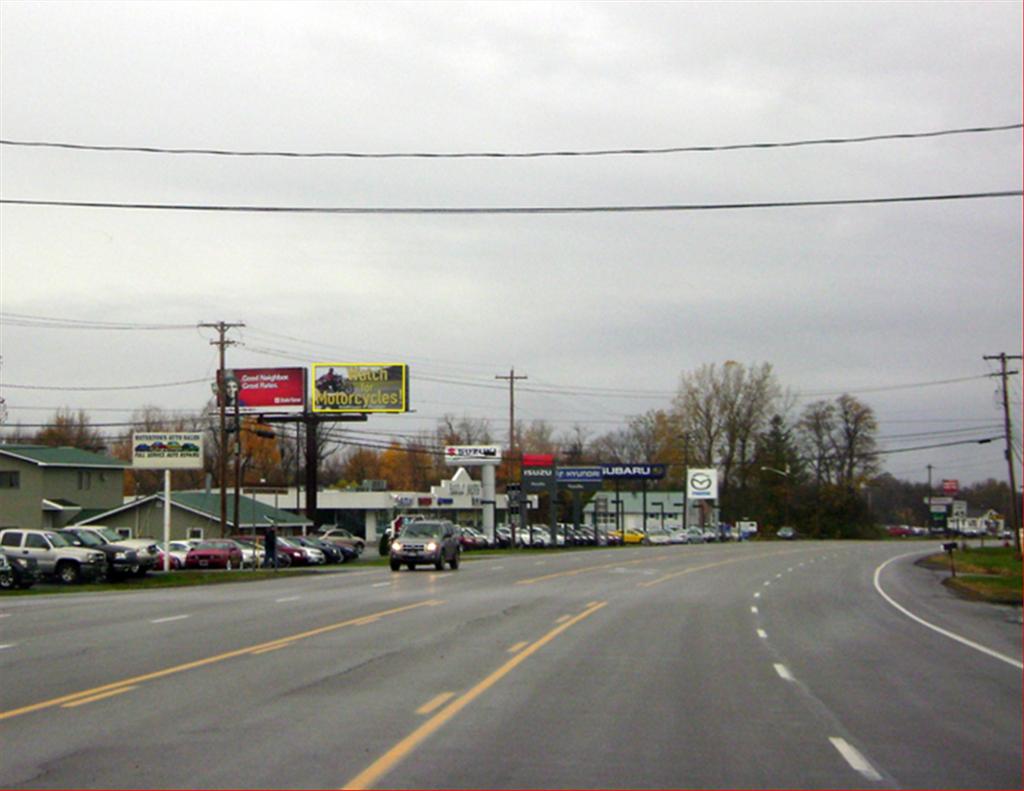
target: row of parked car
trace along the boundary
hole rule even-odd
[[[128,539],[109,528],[77,526],[51,530],[8,528],[0,531],[0,589],[28,588],[43,578],[52,578],[67,584],[95,581],[111,581],[143,576],[152,571],[163,571],[165,563],[162,545],[150,538]],[[266,554],[262,536],[239,535],[226,538],[178,540],[169,542],[167,564],[171,570],[200,569],[232,569],[255,568],[265,564]],[[332,528],[314,536],[278,536],[275,543],[277,567],[348,562],[359,557],[364,547],[363,540],[342,529]]]

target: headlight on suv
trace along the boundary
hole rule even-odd
[[[105,562],[105,555],[101,552],[97,552],[93,553],[90,553],[90,562],[97,563],[101,563]]]
[[[425,547],[428,552],[433,552],[437,550],[438,546],[439,545],[435,542],[432,541],[427,543]]]
[[[127,553],[125,552],[116,552],[114,558],[117,560],[126,560],[127,558]]]
[[[397,551],[401,551],[403,548],[403,544],[399,541],[395,540],[392,544],[392,548]]]

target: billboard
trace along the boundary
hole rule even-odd
[[[256,368],[232,369],[225,372],[226,385],[229,397],[228,406],[234,406],[231,396],[237,397],[239,413],[301,412],[305,409],[306,399],[306,369],[296,368]]]
[[[138,469],[201,469],[203,465],[203,434],[199,432],[172,432],[152,433],[132,432],[132,467]]]
[[[713,468],[701,469],[687,469],[687,497],[691,500],[699,500],[703,499],[712,500],[718,500],[718,490],[717,469]]]
[[[315,363],[312,368],[312,411],[316,413],[342,414],[347,413],[400,413],[408,411],[408,365],[395,363]]]

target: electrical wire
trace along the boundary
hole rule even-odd
[[[86,391],[90,392],[111,391],[127,391],[175,387],[207,382],[211,380],[204,378],[154,384],[114,386],[52,386],[3,383],[3,388],[40,391]]]
[[[0,324],[30,327],[38,329],[113,330],[181,330],[185,329],[194,330],[197,324],[160,324],[79,320],[50,317],[5,312],[0,312]]]
[[[0,204],[39,207],[57,207],[243,213],[291,214],[378,215],[538,215],[569,214],[648,213],[786,208],[913,203],[1017,197],[1024,195],[1024,191],[1018,189],[981,192],[902,196],[808,200],[693,204],[485,207],[343,207],[275,206],[210,204],[166,204],[99,201],[38,200],[14,198],[1,198]]]
[[[376,159],[412,158],[433,159],[488,158],[548,158],[655,155],[685,153],[701,153],[756,149],[771,149],[931,138],[947,136],[999,132],[1023,128],[1021,123],[946,129],[930,131],[879,134],[851,137],[835,137],[775,142],[679,146],[655,148],[629,148],[582,150],[560,150],[513,152],[488,151],[464,152],[368,152],[334,151],[310,152],[197,148],[174,148],[151,146],[98,145],[62,142],[0,139],[0,145],[24,147],[40,147],[76,150],[157,154],[227,156],[238,157],[327,158]]]

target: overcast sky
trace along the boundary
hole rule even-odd
[[[217,364],[210,330],[112,331],[25,326],[24,316],[141,324],[240,321],[228,365],[246,367],[339,362],[408,362],[415,414],[371,418],[364,431],[411,433],[431,429],[441,413],[488,417],[499,437],[507,435],[508,388],[493,378],[515,366],[517,420],[545,419],[564,430],[581,423],[594,437],[649,409],[667,408],[681,374],[709,362],[771,363],[798,403],[851,391],[876,409],[883,447],[891,449],[1002,434],[994,366],[983,355],[1021,352],[1022,199],[1006,197],[926,203],[676,212],[516,215],[373,215],[218,213],[3,205],[0,209],[1,379],[10,423],[43,423],[58,406],[89,409],[96,423],[124,421],[142,404],[195,410],[205,403]],[[169,3],[17,2],[0,3],[0,137],[6,140],[151,147],[310,152],[518,152],[732,145],[1016,124],[1022,120],[1022,3]],[[1014,131],[822,146],[602,157],[423,159],[268,158],[83,151],[0,145],[0,192],[4,199],[219,205],[366,207],[613,206],[793,201],[1021,190],[1022,135]],[[1001,442],[887,455],[886,469],[902,478],[973,480],[1007,476]],[[1010,390],[1020,419],[1020,376]]]

